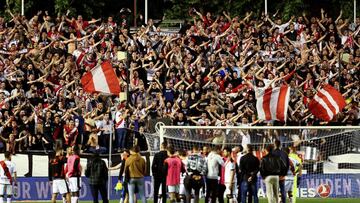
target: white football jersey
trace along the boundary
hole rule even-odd
[[[10,184],[10,181],[6,175],[2,166],[0,166],[0,184]],[[9,161],[6,160],[5,162],[7,167],[8,167],[10,173],[13,178],[14,174],[15,172],[16,174],[16,166],[13,162]]]

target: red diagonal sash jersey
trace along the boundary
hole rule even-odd
[[[10,182],[11,185],[12,183],[12,176],[9,169],[6,164],[5,161],[0,161],[0,164],[4,172],[4,173]]]

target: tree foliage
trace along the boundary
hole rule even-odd
[[[180,0],[172,0],[172,6],[167,10],[165,11],[167,18],[183,18],[184,15],[187,15],[189,8],[193,7],[200,11],[204,12],[209,11],[215,14],[219,14],[224,10],[229,12],[233,16],[245,16],[246,12],[252,11],[257,17],[264,11],[265,5],[264,0]],[[353,0],[283,0],[281,1],[277,0],[268,0],[268,13],[275,13],[278,9],[283,19],[289,19],[293,15],[301,15],[304,13],[314,16],[320,16],[320,8],[324,8],[329,15],[333,17],[337,17],[341,9],[343,10],[343,17],[352,19],[353,13]],[[358,5],[357,11],[360,15],[360,1]]]
[[[2,3],[5,3],[1,6],[3,6],[3,9],[0,8],[0,15],[8,18],[11,16],[5,11],[8,9],[15,13],[21,13],[21,0],[7,0]],[[29,1],[25,1],[24,4],[24,9],[25,13],[27,11],[34,6],[34,3],[36,3],[36,0],[33,0]]]
[[[73,10],[70,6],[71,3],[70,0],[55,0],[54,4],[55,12],[55,13],[59,14],[64,13],[69,9],[70,11],[75,12],[74,9]]]
[[[165,14],[167,19],[182,19],[190,16],[188,14],[190,8],[195,8],[201,12],[205,12],[209,11],[216,15],[225,11],[229,12],[232,16],[244,16],[247,12],[252,11],[255,16],[259,16],[264,10],[264,0],[149,0],[150,4],[149,6],[157,9],[149,9],[149,16],[161,17],[162,6],[158,8],[155,5],[161,5],[166,1]],[[133,0],[58,0],[25,0],[25,11],[26,15],[31,16],[35,14],[40,10],[47,10],[51,13],[59,14],[63,14],[70,9],[71,15],[82,14],[85,18],[96,17],[94,18],[105,17],[112,15],[116,15],[122,7],[127,7],[133,10]],[[313,16],[320,16],[320,8],[324,8],[327,13],[334,18],[338,16],[341,9],[343,10],[343,17],[352,19],[353,15],[353,0],[268,0],[268,10],[271,15],[278,10],[281,17],[287,19],[294,15],[300,15],[304,12]],[[20,13],[21,9],[21,0],[0,0],[0,15],[5,15],[5,9],[10,8],[13,13]],[[137,0],[138,4],[138,12],[143,8],[144,0]],[[360,1],[358,1],[357,11],[360,16]]]

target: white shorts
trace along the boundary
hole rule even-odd
[[[8,184],[0,184],[0,195],[11,195],[13,194],[12,185]]]
[[[80,190],[81,184],[81,178],[79,177],[70,177],[69,180],[69,188],[70,192],[78,192]]]
[[[286,192],[293,191],[294,180],[292,179],[286,179],[285,182],[285,190]]]
[[[53,194],[58,194],[56,193],[65,194],[69,192],[69,190],[68,185],[65,179],[56,179],[54,180],[53,181],[52,190]]]
[[[180,180],[179,191],[179,195],[185,195],[184,178],[186,177],[181,175]]]
[[[179,193],[179,185],[170,185],[172,186],[167,186],[169,194],[170,193]]]
[[[226,188],[225,192],[224,193],[224,197],[228,197],[226,196],[231,194],[233,195],[233,199],[237,194],[236,187],[236,183],[234,183],[232,188],[230,188],[230,184],[225,184]]]
[[[179,194],[181,195],[185,195],[186,193],[185,189],[184,184],[180,184],[179,189]]]

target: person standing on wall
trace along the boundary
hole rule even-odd
[[[17,190],[13,186],[17,187],[17,181],[16,168],[15,164],[11,161],[11,156],[12,158],[11,152],[7,151],[4,153],[5,159],[6,160],[0,161],[0,203],[4,203],[4,197],[6,196],[7,203],[11,203],[13,194],[13,189]]]
[[[136,188],[139,194],[139,198],[141,199],[142,203],[146,203],[145,190],[145,184],[144,177],[146,173],[146,164],[144,158],[142,158],[140,154],[140,150],[139,146],[134,145],[130,151],[130,155],[127,159],[125,163],[125,173],[126,179],[129,179],[128,185],[129,197],[129,203],[133,203],[137,202],[134,199]]]
[[[159,194],[159,190],[161,186],[161,193],[162,203],[166,203],[166,176],[164,176],[163,166],[165,161],[167,157],[168,159],[168,154],[166,150],[167,146],[165,142],[160,145],[160,151],[155,154],[153,159],[152,166],[152,172],[153,178],[154,184],[153,182],[154,192],[153,196],[154,200],[154,203],[158,203]]]
[[[77,144],[76,146],[71,147],[71,154],[68,156],[66,168],[66,177],[68,178],[70,193],[71,191],[71,203],[78,203],[79,197],[79,192],[81,188],[81,171],[82,171],[80,163],[80,158],[79,156],[80,150]]]
[[[98,153],[95,153],[93,159],[87,163],[87,166],[85,172],[85,176],[89,179],[89,183],[91,191],[93,197],[93,201],[94,203],[98,203],[98,193],[100,192],[103,202],[104,203],[108,203],[107,192],[108,171],[105,161],[103,161],[100,157]]]
[[[58,194],[60,193],[62,195],[63,203],[70,202],[70,196],[71,198],[69,191],[68,184],[65,178],[65,165],[67,161],[66,157],[63,154],[63,150],[61,149],[57,149],[55,153],[55,157],[50,160],[49,177],[49,181],[52,181],[52,200],[51,198],[52,203],[56,203],[56,199]]]
[[[119,152],[124,149],[125,149],[126,145],[126,129],[127,125],[126,124],[126,120],[128,116],[128,110],[126,110],[120,105],[119,104],[118,109],[115,115],[115,122],[116,142],[115,147],[117,150],[117,152]]]

